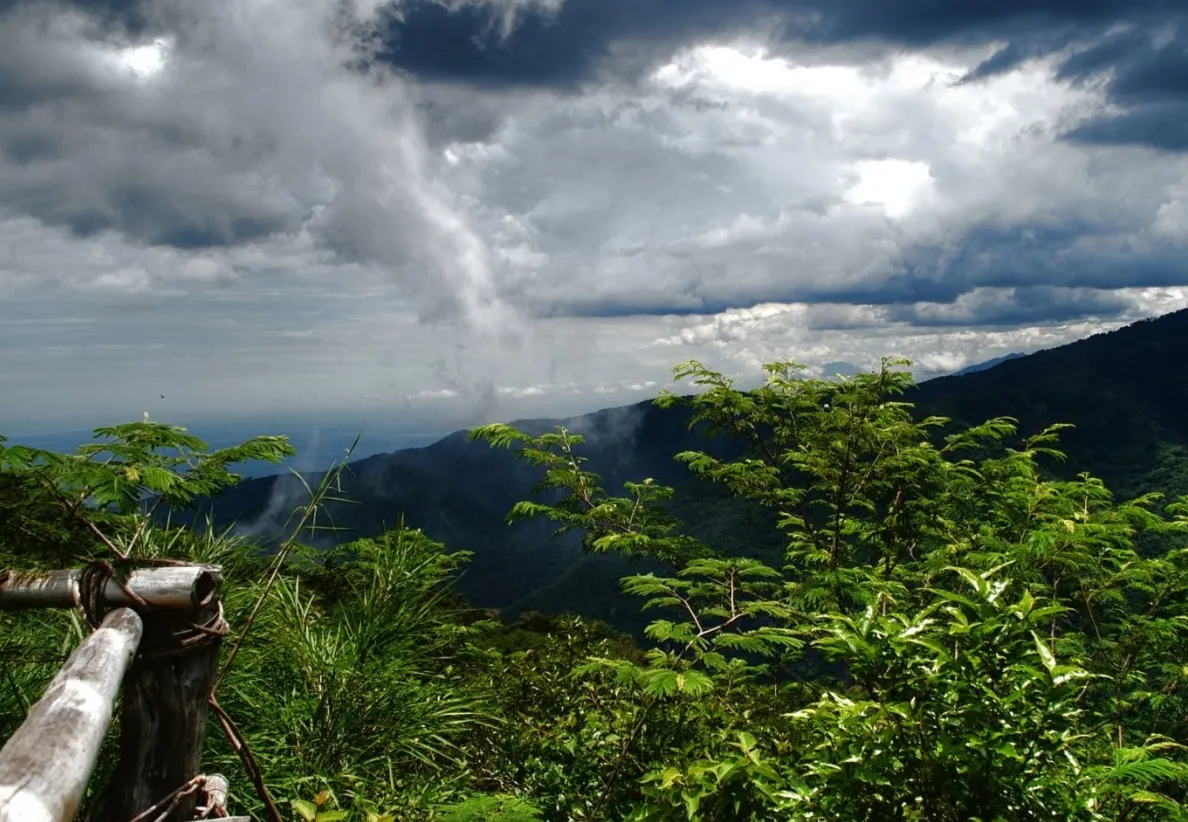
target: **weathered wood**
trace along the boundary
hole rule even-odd
[[[25,720],[0,751],[0,822],[68,822],[74,817],[93,769],[112,716],[113,705],[123,677],[142,638],[143,624],[138,614],[123,607],[108,614],[99,628],[83,641],[52,680],[42,698],[31,708]]]
[[[207,703],[217,666],[220,638],[206,635],[198,645],[184,646],[179,638],[184,635],[195,636],[190,626],[208,624],[218,616],[219,568],[208,566],[215,588],[197,610],[156,610],[146,624],[140,653],[125,677],[120,725],[120,760],[113,783],[112,794],[106,817],[114,822],[125,822],[153,806],[201,773],[200,762],[206,723]],[[161,822],[188,822],[193,819],[197,796],[190,793]]]
[[[211,566],[187,565],[150,567],[133,570],[129,575],[126,583],[129,589],[153,607],[192,610],[200,609],[214,593],[218,583],[218,569]],[[83,573],[80,569],[34,573],[12,572],[6,580],[0,583],[0,610],[15,610],[44,607],[65,608],[75,607],[79,581]],[[115,580],[107,580],[104,589],[104,602],[111,607],[132,606],[136,604]]]

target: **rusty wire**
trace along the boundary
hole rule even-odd
[[[98,627],[107,611],[104,594],[108,581],[114,582],[129,599],[145,614],[160,615],[161,611],[155,608],[132,589],[109,561],[100,559],[89,564],[81,573],[77,587],[77,603],[82,616],[93,631]],[[159,658],[183,653],[191,649],[220,639],[229,633],[229,626],[225,620],[222,603],[218,601],[215,614],[204,624],[189,622],[171,634],[173,648],[150,653],[142,651],[137,654],[141,658]],[[164,559],[149,560],[119,561],[120,566],[144,565],[167,566],[182,566],[188,563]]]

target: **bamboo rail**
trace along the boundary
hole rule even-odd
[[[125,582],[128,589],[152,606],[161,608],[198,610],[218,591],[219,569],[213,566],[187,565],[142,568],[132,571]],[[12,572],[0,586],[0,610],[13,610],[35,608],[68,608],[76,606],[80,580],[84,572],[79,569],[36,573]],[[103,588],[103,601],[110,606],[133,606],[137,604],[117,581],[108,579]]]
[[[209,695],[216,669],[221,638],[226,629],[218,599],[222,569],[207,565],[154,566],[134,570],[122,582],[109,575],[111,567],[98,576],[77,570],[26,573],[0,572],[0,610],[84,607],[114,608],[70,656],[22,724],[0,750],[0,822],[70,822],[77,812],[111,721],[116,697],[122,688],[119,761],[102,816],[108,822],[190,822],[196,814],[214,811],[229,822],[249,822],[247,817],[225,817],[227,782],[221,775],[201,776],[199,767]],[[98,614],[87,611],[92,624],[99,621]]]
[[[128,608],[122,608],[108,614],[100,628],[85,639],[59,671],[40,700],[30,710],[25,721],[0,750],[0,822],[68,822],[76,813],[112,717],[113,705],[123,677],[139,645],[144,627],[141,618]]]

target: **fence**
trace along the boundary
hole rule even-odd
[[[227,781],[219,775],[201,776],[199,768],[209,698],[216,671],[220,642],[226,631],[219,602],[220,568],[207,565],[162,565],[139,568],[122,579],[109,564],[98,562],[85,569],[29,574],[0,571],[0,611],[34,608],[79,608],[93,631],[70,656],[20,726],[0,750],[0,822],[70,822],[77,813],[112,719],[116,698],[122,689],[118,763],[102,804],[103,822],[187,822],[198,819],[224,819],[230,822],[250,822],[249,818],[226,816]]]

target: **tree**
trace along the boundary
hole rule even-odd
[[[722,556],[684,536],[662,505],[674,492],[644,479],[611,497],[577,454],[582,439],[562,429],[535,438],[506,425],[485,426],[471,433],[546,469],[540,488],[562,492],[559,503],[519,503],[509,518],[540,516],[584,533],[587,548],[649,555],[673,563],[674,575],[628,577],[622,587],[668,613],[647,629],[657,644],[644,663],[596,658],[583,671],[610,668],[649,704],[694,697],[701,713],[723,716],[716,745],[656,768],[644,781],[649,803],[639,819],[1132,819],[1180,814],[1186,772],[1179,745],[1158,732],[1183,728],[1182,688],[1188,575],[1183,546],[1151,557],[1135,548],[1142,535],[1182,536],[1186,523],[1154,514],[1155,495],[1119,504],[1101,482],[1084,474],[1073,482],[1046,479],[1040,458],[1057,458],[1058,425],[1019,442],[1009,417],[946,433],[945,418],[914,419],[911,406],[897,399],[912,385],[903,360],[885,360],[880,370],[837,382],[805,379],[794,362],[771,363],[764,386],[741,392],[723,375],[690,361],[673,370],[701,390],[689,398],[662,393],[659,404],[691,406],[692,424],[746,442],[745,454],[724,462],[699,451],[677,455],[691,471],[777,513],[786,548],[779,568],[746,556],[745,546]],[[791,676],[801,688],[778,687]]]

